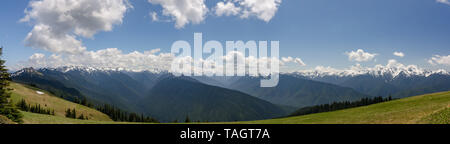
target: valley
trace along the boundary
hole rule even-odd
[[[401,124],[450,124],[450,91],[448,92],[442,92],[423,95],[386,102],[360,107],[328,112],[300,116],[272,119],[253,121],[227,122],[209,122],[212,124]],[[25,112],[22,111],[24,124],[152,124],[150,123],[118,122],[113,121],[99,111],[61,99],[46,92],[42,95],[37,94],[36,90],[22,84],[12,83],[10,88],[13,88],[12,95],[13,102],[23,98],[33,103],[37,103],[43,105],[47,104],[48,107],[56,110],[55,115],[48,115]],[[90,117],[90,120],[83,120],[67,118],[62,115],[60,111],[68,107],[75,107]],[[191,124],[208,124],[203,122],[194,122]]]
[[[18,101],[28,94],[33,93],[33,90],[25,90],[21,87],[40,89],[46,94],[52,94],[60,99],[79,103],[86,100],[94,105],[102,105],[107,104],[125,111],[136,113],[140,115],[152,117],[164,123],[183,122],[188,119],[192,122],[217,122],[254,121],[284,117],[301,108],[338,102],[350,102],[360,100],[364,98],[386,97],[402,98],[424,94],[450,90],[450,85],[447,85],[450,75],[442,73],[431,73],[427,75],[408,75],[400,73],[394,77],[388,73],[383,76],[369,75],[342,76],[324,75],[317,77],[312,77],[305,74],[301,75],[297,73],[285,74],[280,74],[280,84],[272,88],[259,88],[259,77],[176,77],[166,72],[153,72],[145,71],[137,72],[114,69],[100,69],[80,67],[62,67],[60,68],[45,68],[39,69],[27,68],[12,74],[13,86],[15,90],[13,94],[13,101]],[[25,97],[27,101],[44,101],[38,97]],[[63,116],[65,109],[55,109],[56,116]],[[104,115],[102,119],[95,117],[91,121],[105,121]],[[41,105],[50,105],[48,100]]]

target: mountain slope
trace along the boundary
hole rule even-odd
[[[191,120],[212,121],[235,121],[264,119],[282,116],[286,114],[284,110],[275,105],[240,92],[218,87],[207,85],[188,77],[168,77],[158,82],[149,93],[149,96],[142,100],[140,104],[144,107],[146,112],[159,120],[166,121],[172,121],[174,120],[183,121],[188,115]]]
[[[445,91],[450,91],[450,73],[443,69],[437,70],[426,70],[414,65],[404,65],[394,60],[390,60],[386,66],[378,65],[370,68],[359,65],[354,66],[349,69],[345,69],[341,70],[328,67],[318,67],[313,70],[306,70],[290,73],[288,74],[297,77],[305,77],[312,80],[329,83],[345,87],[350,87],[362,93],[374,96],[381,96],[386,97],[390,95],[396,98],[400,98],[422,94]]]
[[[390,95],[396,98],[400,98],[417,95],[436,92],[446,91],[450,90],[450,75],[442,74],[438,73],[427,75],[407,75],[406,73],[400,72],[397,76],[387,75],[379,76],[367,74],[351,76],[346,76],[342,77],[334,75],[329,75],[318,77],[310,77],[310,79],[323,82],[335,84],[340,86],[352,88],[362,93],[374,96],[382,96],[386,97]]]
[[[17,72],[12,75],[12,80],[16,82],[35,85],[40,88],[55,93],[55,91],[63,91],[69,94],[68,90],[73,91],[73,96],[79,98],[86,97],[91,101],[98,104],[109,104],[117,106],[125,110],[132,111],[137,109],[134,105],[135,102],[143,96],[147,89],[140,83],[126,74],[119,71],[108,71],[84,69],[40,69],[36,70],[32,68],[28,68]]]
[[[382,103],[361,107],[329,112],[313,114],[309,115],[276,119],[256,121],[246,122],[236,122],[240,124],[437,124],[435,123],[444,124],[450,124],[450,91],[444,92],[422,95],[406,98]]]
[[[7,118],[6,116],[0,115],[0,124],[15,124],[17,123]]]
[[[31,105],[40,104],[42,108],[47,108],[51,109],[55,111],[55,116],[50,117],[58,117],[65,118],[65,111],[69,108],[73,109],[75,108],[78,114],[82,114],[88,117],[92,121],[106,121],[113,122],[107,115],[100,112],[94,109],[74,103],[65,100],[55,96],[46,91],[20,84],[16,83],[11,83],[9,87],[13,89],[12,92],[11,99],[13,103],[17,103],[21,100],[24,99],[27,103]],[[42,114],[27,115],[25,114],[23,119],[25,123],[46,123],[40,121],[32,120],[35,119],[31,116],[38,115]],[[38,94],[37,91],[44,93],[42,94]],[[25,113],[27,112],[22,112]]]
[[[12,76],[13,81],[22,83],[43,89],[44,89],[59,97],[72,101],[76,101],[84,99],[84,96],[77,90],[76,89],[67,87],[62,83],[49,77],[48,77],[42,73],[33,69],[34,68],[26,68],[16,73],[16,75],[13,74],[13,78]]]
[[[226,121],[263,119],[277,117],[286,114],[284,110],[268,102],[253,97],[246,94],[223,88],[203,84],[191,78],[174,79],[173,75],[169,73],[136,72],[117,70],[107,70],[90,68],[74,67],[67,67],[52,69],[48,68],[38,69],[37,70],[30,68],[14,73],[12,77],[13,81],[29,84],[33,84],[39,87],[48,90],[52,90],[64,88],[77,90],[84,97],[96,104],[110,104],[127,111],[138,113],[143,113],[164,122],[176,120],[183,121],[188,115],[192,120],[211,121]],[[211,105],[211,103],[217,104],[217,107]],[[188,89],[187,86],[193,89]]]
[[[230,86],[230,88],[236,90],[241,91],[276,104],[298,107],[302,107],[314,105],[330,103],[338,101],[352,101],[371,96],[365,95],[355,91],[349,88],[337,86],[332,84],[323,83],[292,76],[286,75],[280,75],[280,79],[279,83],[276,87],[270,88],[264,88],[260,87],[260,78],[245,77],[240,79]]]

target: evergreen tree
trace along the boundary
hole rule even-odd
[[[384,98],[380,96],[379,97],[369,98],[362,98],[361,100],[352,102],[347,101],[343,102],[334,102],[331,104],[325,104],[314,106],[305,107],[298,110],[290,115],[291,116],[296,116],[310,114],[317,113],[326,112],[344,109],[350,108],[364,106],[379,103],[393,100],[391,96],[387,97],[389,98]]]
[[[72,116],[70,107],[69,109],[66,110],[65,115],[66,117],[70,118]]]
[[[191,121],[189,118],[189,116],[186,116],[185,123],[190,123]]]
[[[83,114],[82,114],[77,118],[82,120],[86,119],[85,118]]]
[[[145,117],[145,115],[144,114],[130,113],[127,112],[113,106],[107,105],[109,104],[105,104],[102,106],[100,106],[96,108],[96,109],[105,114],[109,116],[112,120],[117,121],[139,122],[146,122],[157,123],[160,122],[155,119],[150,117]]]
[[[71,115],[72,113],[71,118],[74,118],[75,120],[77,113],[76,115],[76,111],[75,108],[74,108],[71,113]]]
[[[10,90],[8,87],[9,86],[10,76],[7,69],[6,70],[5,61],[6,60],[0,59],[0,115],[3,115],[12,120],[20,123],[22,122],[21,117],[22,119],[22,116],[18,110],[12,103],[9,99],[11,95]],[[1,57],[3,53],[2,54],[3,47],[0,47],[0,57]]]

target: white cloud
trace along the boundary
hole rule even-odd
[[[166,70],[170,68],[170,64],[174,57],[171,53],[159,53],[160,49],[149,50],[151,51],[124,53],[120,50],[116,48],[109,48],[105,49],[96,51],[87,51],[83,53],[78,55],[64,54],[58,55],[54,54],[48,57],[43,54],[38,53],[31,56],[27,62],[21,64],[21,68],[25,67],[46,68],[56,68],[66,66],[78,66],[100,68],[124,68],[130,70],[138,71],[149,70]]]
[[[25,10],[26,16],[19,21],[24,22],[35,23],[33,30],[28,35],[25,40],[27,46],[46,50],[57,53],[69,53],[73,54],[78,53],[87,50],[82,44],[81,40],[77,39],[77,36],[88,38],[91,38],[100,31],[110,31],[113,29],[113,25],[121,24],[125,13],[131,6],[129,5],[127,0],[38,0],[29,2],[29,8]]]
[[[436,55],[434,56],[428,60],[428,64],[429,63],[433,65],[437,65],[437,64],[450,66],[450,55],[444,56]]]
[[[304,63],[302,59],[298,58],[286,57],[282,57],[281,60],[283,63],[288,63],[293,62],[301,66],[306,66],[306,64]]]
[[[282,57],[281,61],[282,59],[282,62],[286,63],[294,61],[293,60],[293,58],[291,57]]]
[[[221,16],[240,15],[240,18],[246,19],[247,18],[254,16],[257,18],[266,22],[269,22],[275,15],[282,1],[280,0],[227,0],[223,0],[226,2],[218,2],[216,5],[215,12],[217,16]]]
[[[239,15],[240,18],[246,19],[254,16],[255,17],[268,23],[275,15],[282,1],[280,0],[225,0],[217,3],[215,7],[212,10],[216,16],[235,16]],[[209,8],[205,4],[205,0],[148,0],[148,2],[154,5],[159,5],[163,8],[162,15],[165,16],[171,17],[173,22],[175,20],[175,27],[179,29],[184,27],[187,24],[198,24],[204,21],[209,13]],[[151,11],[150,15],[154,21],[159,21],[157,13]]]
[[[365,50],[359,49],[356,51],[346,52],[346,56],[347,55],[349,60],[352,61],[362,62],[369,61],[373,60],[377,54],[373,54],[366,52],[363,51]]]
[[[56,53],[72,53],[70,54],[80,53],[86,50],[86,47],[82,46],[82,42],[76,39],[74,35],[68,34],[56,34],[52,32],[52,28],[47,25],[40,24],[34,26],[33,30],[29,33],[28,34],[25,40],[25,45],[30,47],[37,48],[49,51]]]
[[[300,65],[301,66],[306,66],[306,64],[299,58],[297,58],[293,61],[296,63]]]
[[[190,57],[176,58],[172,53],[160,53],[160,49],[156,49],[140,52],[135,51],[130,53],[124,53],[120,50],[116,48],[110,48],[96,51],[87,51],[77,55],[67,54],[53,54],[47,57],[43,54],[37,53],[33,55],[25,62],[23,62],[13,68],[16,70],[27,67],[42,68],[55,68],[67,66],[75,66],[110,69],[124,69],[134,71],[171,71],[171,67],[173,60],[179,60],[185,63],[192,63],[193,59]],[[275,58],[269,58],[265,57],[261,58],[257,58],[252,56],[247,57],[243,54],[237,51],[233,51],[220,58],[227,63],[234,63],[235,54],[238,60],[242,60],[247,66],[244,68],[251,69],[258,69],[256,64],[263,64],[268,61],[279,62],[281,66],[283,62],[290,63],[295,63],[304,66],[306,65],[300,58],[284,57],[280,60]],[[205,67],[203,69],[204,72],[214,72],[218,73],[223,68],[225,63],[221,65],[211,60],[204,60],[202,59],[194,62],[214,65],[218,69],[213,69]],[[262,75],[267,75],[270,74],[263,71],[260,71]],[[245,69],[240,69],[240,71],[245,71]],[[194,67],[194,69],[200,69],[195,67]],[[199,64],[200,67],[203,64]]]
[[[400,57],[404,57],[405,56],[404,53],[400,52],[394,52],[393,55]]]
[[[436,2],[445,4],[450,5],[450,1],[448,0],[436,0]]]
[[[156,22],[160,21],[159,20],[158,16],[156,12],[150,12],[149,16],[150,15],[152,19],[152,21]]]
[[[29,60],[16,67],[17,69],[25,67],[33,67],[37,68],[48,67],[53,68],[65,66],[78,66],[102,68],[123,68],[136,71],[149,70],[169,70],[174,57],[171,53],[159,53],[160,49],[149,50],[151,51],[124,53],[116,48],[111,48],[95,51],[88,51],[79,38],[93,38],[96,33],[103,31],[112,31],[115,25],[121,24],[127,10],[131,8],[127,0],[36,0],[29,3],[29,7],[25,12],[26,16],[20,21],[34,24],[33,29],[28,35],[25,40],[26,45],[31,47],[45,50],[54,53],[49,56],[39,53],[30,56]],[[180,28],[190,23],[199,23],[204,20],[208,9],[204,3],[204,0],[147,0],[153,4],[159,4],[163,7],[163,11],[162,15],[173,17],[176,22],[176,27]],[[244,59],[248,63],[259,62],[267,58],[261,58],[249,57]],[[304,62],[299,58],[291,58],[290,61],[303,66]],[[161,21],[155,11],[149,14],[154,21]],[[243,0],[241,4],[245,4],[254,7],[258,7],[251,1]],[[253,12],[263,15],[264,12],[259,12],[256,8]],[[277,59],[270,59],[273,61],[280,61]],[[267,0],[263,2],[267,4]]]
[[[198,24],[202,22],[205,18],[208,11],[209,11],[203,0],[148,0],[149,3],[162,6],[163,10],[162,14],[165,16],[171,16],[175,22],[175,27],[178,28],[182,28],[187,24],[191,23],[194,24]]]
[[[250,16],[254,15],[258,18],[266,22],[269,22],[275,15],[278,10],[279,6],[280,5],[282,1],[280,0],[238,0],[240,5],[244,7],[243,13],[241,17],[242,18],[247,18]]]
[[[31,55],[29,59],[32,60],[41,59],[45,57],[45,55],[41,53],[36,53],[32,55],[32,57]]]
[[[236,7],[235,4],[229,1],[225,3],[223,2],[218,2],[215,9],[215,14],[218,16],[223,16],[223,15],[227,16],[236,15],[240,13],[241,12],[241,8],[240,7]]]

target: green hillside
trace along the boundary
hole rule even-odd
[[[239,124],[450,124],[450,91],[446,92],[443,92],[423,95],[407,98],[387,102],[361,107],[342,110],[331,112],[320,113],[302,116],[267,120],[242,122],[235,122]]]
[[[226,123],[227,124],[450,124],[450,91],[446,92],[434,93],[391,101],[367,106],[342,110],[294,117],[254,121],[249,121]],[[114,122],[106,115],[94,109],[67,101],[49,94],[45,91],[41,95],[36,92],[40,90],[20,84],[15,83],[11,83],[12,93],[12,101],[16,102],[23,99],[32,104],[41,104],[43,107],[50,108],[55,110],[55,116],[50,115],[38,114],[27,112],[22,112],[23,116],[23,120],[25,124],[138,124],[136,123],[126,123]],[[80,113],[89,116],[89,120],[82,120],[67,118],[64,116],[66,108],[76,108]],[[6,119],[0,118],[3,121],[9,121]]]
[[[110,120],[108,121],[85,120],[83,120],[68,118],[59,116],[55,116],[49,115],[39,114],[27,112],[23,112],[21,113],[25,116],[24,117],[23,119],[25,124],[138,124],[140,123],[122,122],[115,122]]]
[[[6,117],[7,116],[0,115],[0,124],[16,124],[16,122],[14,122]]]
[[[38,114],[30,113],[26,112],[22,112],[24,116],[23,120],[25,124],[35,124],[46,123],[50,124],[57,123],[95,123],[95,121],[101,121],[96,123],[107,122],[113,122],[107,115],[100,112],[94,109],[68,101],[52,95],[46,91],[41,90],[28,86],[12,82],[9,87],[13,89],[11,92],[12,93],[11,98],[12,102],[16,103],[23,99],[28,103],[32,105],[39,104],[44,108],[54,109],[55,113],[55,116]],[[65,118],[65,112],[68,108],[72,109],[76,109],[78,115],[82,114],[90,119],[88,120],[80,120]],[[45,93],[43,94],[38,94],[38,91]]]

